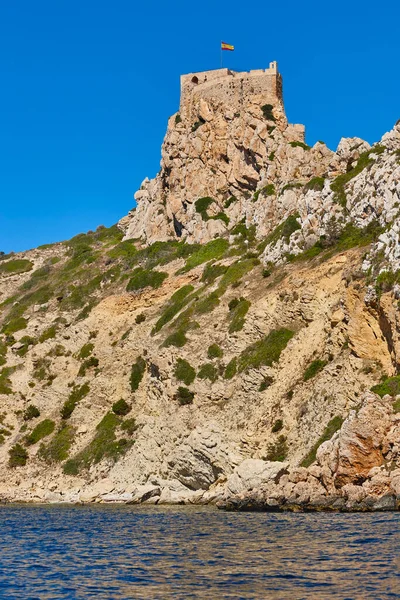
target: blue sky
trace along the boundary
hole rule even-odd
[[[310,0],[280,3],[227,1],[195,3],[181,0],[136,2],[132,0],[16,0],[0,3],[0,251],[17,251],[68,238],[80,232],[114,223],[134,205],[133,194],[146,176],[153,177],[159,169],[160,148],[169,116],[179,108],[179,74],[220,67],[219,40],[234,44],[236,52],[224,54],[225,65],[239,71],[265,67],[275,59],[284,78],[285,105],[289,121],[305,124],[308,144],[323,140],[334,150],[341,136],[358,136],[374,143],[400,118],[400,38],[399,34],[400,8],[399,0],[383,0],[379,3],[337,0],[333,3]]]

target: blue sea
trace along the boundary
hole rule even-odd
[[[0,598],[32,600],[63,599],[199,599],[203,600],[242,599],[350,599],[355,600],[400,598],[400,513],[365,514],[289,513],[223,513],[211,507],[166,507],[106,505],[75,506],[57,505],[2,505],[0,509],[1,530],[0,543]]]

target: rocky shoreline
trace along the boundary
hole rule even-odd
[[[241,462],[228,477],[221,477],[207,489],[191,490],[175,481],[154,482],[143,485],[134,484],[123,489],[107,477],[92,484],[82,481],[80,485],[64,490],[53,487],[50,491],[38,480],[35,487],[20,494],[15,488],[8,494],[4,489],[0,497],[0,502],[72,503],[76,504],[97,503],[147,504],[158,505],[216,505],[218,509],[230,511],[339,511],[344,512],[387,511],[400,510],[400,470],[397,466],[400,447],[397,441],[400,437],[400,414],[394,411],[393,397],[387,395],[382,398],[368,391],[364,396],[358,409],[352,410],[337,432],[328,440],[321,443],[316,450],[315,462],[308,466],[292,466],[287,462],[247,459]]]

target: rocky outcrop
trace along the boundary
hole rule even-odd
[[[358,511],[373,510],[377,511],[398,509],[400,505],[399,483],[400,471],[398,467],[400,456],[398,442],[400,431],[400,415],[393,413],[393,400],[389,395],[381,398],[368,393],[362,400],[359,408],[350,412],[339,431],[328,441],[322,443],[318,448],[315,464],[309,467],[291,467],[283,463],[266,463],[263,468],[248,461],[241,464],[227,481],[224,498],[218,502],[218,507],[230,510],[337,510]]]
[[[227,509],[282,510],[381,510],[398,508],[400,491],[399,370],[400,366],[399,275],[398,231],[400,123],[373,147],[357,138],[343,139],[334,153],[320,141],[311,149],[304,142],[304,127],[287,124],[276,64],[267,71],[237,74],[224,70],[183,77],[180,112],[170,118],[163,147],[160,173],[136,192],[138,207],[115,226],[78,235],[70,241],[0,258],[0,498],[5,501],[171,503],[215,503]]]

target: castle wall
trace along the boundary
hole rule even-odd
[[[267,70],[260,69],[247,72],[236,72],[225,69],[188,74],[181,77],[181,96],[180,111],[191,119],[191,106],[200,98],[215,98],[227,104],[233,109],[239,109],[246,103],[251,102],[252,97],[258,96],[261,104],[269,103],[275,105],[282,102],[282,79],[277,70],[277,65],[274,61]]]

